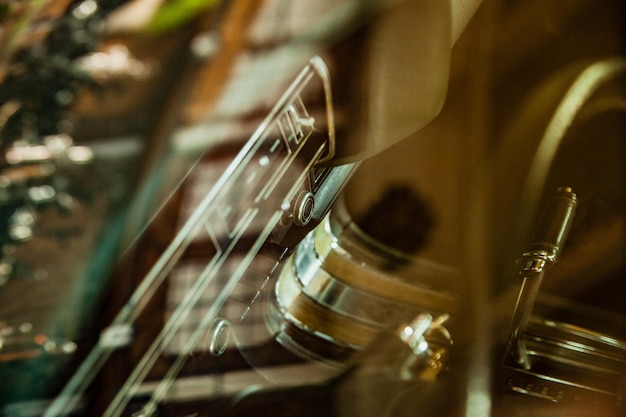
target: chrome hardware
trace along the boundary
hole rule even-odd
[[[214,356],[221,356],[226,350],[230,341],[230,327],[228,321],[219,318],[214,321],[209,332],[209,344],[208,349],[210,353]]]
[[[434,317],[423,312],[396,328],[383,329],[367,347],[355,354],[338,381],[338,408],[342,415],[350,416],[354,415],[370,417],[390,416],[397,400],[402,396],[429,392],[436,387],[441,373],[448,369],[448,352],[452,345],[452,339],[444,325],[450,316],[444,315]]]
[[[394,330],[386,329],[380,332],[372,342],[352,359],[347,367],[346,374],[355,374],[372,375],[385,373],[384,379],[403,381],[433,381],[446,366],[448,350],[453,344],[452,338],[445,326],[450,317],[446,314],[435,317],[426,313],[421,313],[409,321],[399,326]],[[389,362],[390,366],[381,366],[381,361]]]
[[[297,196],[295,200],[294,214],[293,217],[295,225],[302,227],[307,225],[311,220],[313,216],[315,201],[314,194],[308,191],[302,190]]]
[[[369,345],[379,332],[390,325],[398,325],[422,313],[436,316],[453,314],[455,309],[454,295],[447,290],[456,276],[454,269],[420,259],[415,259],[390,275],[384,268],[392,257],[391,248],[375,247],[372,239],[365,236],[341,209],[341,204],[336,204],[332,212],[301,243],[282,269],[275,286],[276,316],[272,324],[278,335],[277,340],[288,349],[305,357],[312,357],[333,362],[347,353],[360,350]],[[317,343],[313,339],[323,341],[321,349],[317,349]],[[413,281],[418,278],[421,284],[417,285]]]
[[[527,370],[531,368],[530,358],[523,339],[545,271],[556,262],[566,239],[573,220],[577,202],[576,196],[570,188],[560,188],[546,203],[540,216],[535,235],[522,256],[520,262],[521,268],[520,275],[524,278],[515,308],[511,325],[511,334],[509,344],[510,352],[516,363]]]
[[[520,275],[526,277],[543,272],[556,263],[561,252],[573,220],[577,203],[577,197],[568,186],[560,189],[547,201],[544,207],[544,212],[540,218],[540,222],[535,228],[536,234],[532,239],[526,250],[519,261],[521,268]]]
[[[574,402],[585,405],[604,404],[623,406],[626,400],[626,393],[624,389],[626,381],[626,341],[617,339],[613,336],[564,322],[533,315],[530,319],[524,335],[525,347],[532,358],[530,369],[525,369],[519,365],[505,358],[502,382],[505,388],[511,391],[556,402]]]
[[[508,390],[557,402],[572,401],[587,404],[611,404],[623,405],[625,396],[623,388],[626,380],[626,342],[604,333],[572,324],[556,319],[547,318],[540,313],[532,313],[540,306],[535,306],[543,278],[547,270],[557,261],[569,231],[577,205],[576,195],[568,187],[559,190],[541,210],[538,224],[540,228],[520,259],[520,274],[523,278],[511,325],[511,332],[504,360],[504,384]],[[561,307],[551,306],[551,315]],[[598,321],[604,320],[599,316]]]
[[[180,262],[184,252],[199,235],[210,241],[210,260],[182,302],[177,305],[165,322],[160,332],[141,356],[141,358],[103,415],[120,415],[149,370],[164,352],[170,341],[198,303],[203,293],[216,278],[223,265],[230,261],[234,271],[220,288],[214,305],[185,341],[177,358],[171,365],[149,404],[158,403],[174,381],[189,354],[211,326],[228,297],[266,241],[287,251],[293,249],[306,233],[315,226],[314,220],[321,220],[332,203],[343,185],[343,181],[326,182],[327,177],[347,179],[343,174],[352,172],[352,166],[347,170],[337,169],[338,177],[334,175],[335,169],[318,166],[333,157],[335,145],[334,116],[328,73],[322,58],[314,57],[298,75],[210,190],[187,219],[146,275],[129,300],[112,321],[112,329],[133,328],[134,322],[146,304],[136,301],[152,297],[174,266]],[[83,364],[48,410],[46,415],[58,415],[73,407],[77,391],[90,382],[108,359],[112,349],[102,339],[90,354],[95,362]],[[315,194],[320,193],[323,204],[305,205],[305,217],[312,216],[306,228],[291,228],[291,222],[284,223],[286,210],[303,188]],[[302,95],[307,89],[319,87],[321,81],[326,105],[326,121],[318,115],[315,120],[310,117]],[[220,344],[215,346],[215,353],[221,352],[223,341],[220,334]]]
[[[453,344],[452,336],[444,326],[445,322],[449,319],[449,315],[442,315],[435,319],[430,314],[421,314],[408,324],[400,327],[397,332],[400,338],[412,351],[416,359],[419,359],[420,366],[418,374],[420,380],[434,380],[441,370],[445,368],[448,347]],[[439,338],[439,345],[446,345],[441,347],[436,347],[438,342],[433,342]]]

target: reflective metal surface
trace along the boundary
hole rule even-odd
[[[0,416],[416,416],[622,416],[626,405],[626,218],[626,140],[626,43],[623,36],[626,9],[620,0],[369,0],[233,0],[112,0],[42,0],[0,3]]]

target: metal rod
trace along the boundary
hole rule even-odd
[[[556,263],[560,254],[572,224],[577,202],[576,196],[568,186],[557,190],[555,194],[546,201],[536,227],[534,235],[519,261],[521,267],[520,274],[523,278],[522,284],[516,304],[511,324],[511,332],[509,342],[509,351],[515,362],[528,371],[531,367],[530,358],[523,339],[546,270]]]

